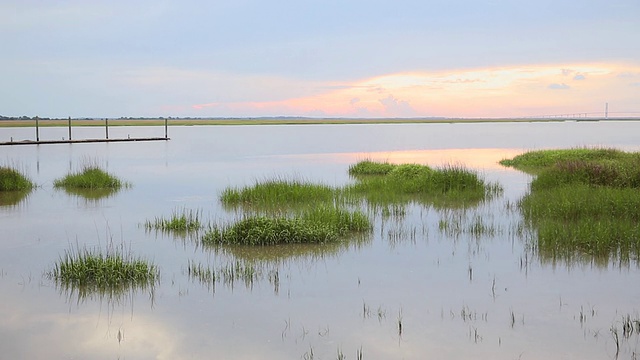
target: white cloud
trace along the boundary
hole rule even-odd
[[[574,71],[575,70],[567,69],[562,69],[561,72],[563,76],[567,76],[571,75]]]
[[[556,90],[561,90],[570,89],[570,86],[564,83],[559,84],[557,83],[553,83],[548,86],[549,89]]]
[[[577,80],[577,81],[581,80],[585,80],[587,78],[582,74],[576,74],[573,78],[573,80]]]
[[[390,116],[405,117],[415,116],[416,112],[407,101],[397,99],[391,95],[386,96],[388,97],[378,100],[383,105],[385,109],[385,113]]]

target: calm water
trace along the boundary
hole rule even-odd
[[[615,357],[616,347],[610,328],[621,328],[622,316],[640,317],[640,273],[636,262],[624,264],[569,263],[536,258],[527,249],[527,239],[516,230],[521,216],[509,207],[526,193],[530,176],[497,165],[497,161],[532,149],[607,146],[640,151],[640,122],[568,122],[560,123],[171,127],[168,142],[24,146],[0,147],[0,162],[22,168],[40,187],[16,204],[0,206],[0,358],[15,359],[85,358],[100,359],[337,359],[342,352],[346,359],[356,359],[360,350],[364,359],[603,359]],[[236,217],[222,208],[217,197],[225,187],[247,185],[275,177],[297,178],[334,185],[348,184],[347,166],[365,158],[435,165],[461,163],[478,170],[486,180],[500,182],[505,190],[502,197],[465,211],[412,205],[401,218],[370,214],[376,225],[370,236],[337,246],[268,249],[243,253],[202,249],[191,240],[166,234],[147,233],[141,223],[183,208],[201,210],[206,220],[225,221]],[[117,298],[79,297],[60,290],[44,275],[66,250],[81,247],[106,247],[110,242],[159,265],[162,279],[153,291],[136,291]],[[51,182],[90,160],[97,163],[134,186],[102,200],[89,200],[53,189]],[[258,259],[265,271],[252,282],[204,284],[187,276],[187,265],[193,261],[215,269],[244,259]],[[440,229],[439,221],[459,221],[464,225],[479,218],[495,230],[480,237],[465,232],[452,234]],[[111,128],[110,137],[163,136],[164,128]],[[619,358],[634,358],[640,350],[638,333],[620,341]],[[0,129],[0,141],[34,139],[33,129]],[[41,128],[40,139],[58,139],[67,136],[67,128]],[[103,128],[74,128],[74,138],[105,136]],[[278,281],[268,275],[278,271]]]

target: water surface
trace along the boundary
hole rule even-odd
[[[13,204],[0,206],[0,345],[6,358],[176,359],[181,358],[278,359],[337,359],[340,353],[353,360],[361,350],[363,359],[569,359],[599,359],[615,357],[616,345],[610,328],[621,326],[623,315],[638,318],[640,272],[635,259],[630,263],[565,262],[539,258],[529,250],[527,236],[517,229],[521,217],[513,204],[526,193],[531,176],[496,165],[499,160],[533,149],[605,145],[638,152],[639,122],[560,122],[550,123],[250,126],[170,127],[168,142],[29,145],[0,148],[0,161],[23,169],[40,187]],[[142,223],[180,208],[199,209],[208,221],[227,221],[238,216],[223,209],[217,197],[227,186],[240,186],[275,177],[296,178],[338,186],[349,183],[348,166],[366,158],[400,163],[412,162],[438,166],[457,162],[479,171],[485,179],[501,183],[505,191],[501,197],[465,210],[409,204],[403,217],[369,213],[376,225],[370,235],[335,246],[231,251],[204,249],[189,237],[145,231]],[[161,280],[153,290],[136,291],[115,298],[96,295],[83,298],[59,288],[44,275],[66,250],[76,247],[103,247],[113,243],[160,266]],[[55,190],[51,183],[91,160],[134,186],[98,200]],[[187,275],[190,261],[214,268],[250,259],[260,264],[262,273],[251,282],[205,284]],[[441,221],[467,223],[480,219],[494,230],[477,236],[464,231],[446,232]],[[163,136],[164,128],[133,127],[109,129],[110,137]],[[632,358],[640,351],[636,334],[618,341],[619,358]],[[0,129],[0,141],[34,138],[33,129]],[[67,128],[41,128],[40,139],[65,137]],[[100,129],[74,128],[74,138],[104,136]]]

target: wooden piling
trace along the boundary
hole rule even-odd
[[[40,141],[39,134],[39,117],[37,116],[35,117],[36,137],[36,141]]]

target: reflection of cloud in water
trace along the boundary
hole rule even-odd
[[[495,170],[505,168],[497,163],[503,159],[513,157],[525,151],[521,149],[452,149],[430,150],[412,150],[373,152],[338,153],[324,154],[292,155],[287,155],[284,157],[306,158],[319,160],[324,159],[328,159],[334,162],[346,163],[350,164],[367,159],[378,161],[388,161],[392,163],[412,163],[425,164],[431,166],[439,166],[449,164],[461,164],[467,167],[481,169],[488,169]]]
[[[178,343],[180,339],[155,317],[138,316],[133,317],[129,314],[123,314],[122,319],[106,318],[105,313],[82,313],[52,312],[48,310],[39,311],[15,299],[5,299],[0,314],[3,320],[0,324],[0,346],[3,358],[12,359],[44,359],[65,358],[98,359],[133,358],[138,359],[179,358]],[[40,305],[40,309],[46,308]]]

